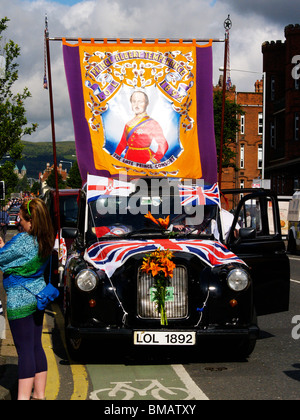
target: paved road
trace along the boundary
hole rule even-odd
[[[135,400],[154,400],[158,398],[169,400],[203,400],[207,399],[216,400],[298,400],[300,396],[300,358],[299,354],[300,336],[300,327],[292,323],[293,318],[300,313],[300,257],[291,257],[291,292],[290,311],[283,313],[259,317],[261,335],[254,352],[248,360],[242,361],[227,360],[222,358],[222,348],[219,349],[219,356],[211,358],[189,353],[185,351],[161,355],[159,348],[156,353],[122,348],[115,346],[106,349],[98,346],[91,348],[86,365],[69,364],[68,357],[62,344],[62,335],[63,322],[58,305],[54,305],[52,315],[49,311],[47,316],[50,327],[52,321],[56,325],[52,333],[54,340],[54,352],[59,368],[60,385],[56,399],[93,399],[120,400],[124,398]],[[298,333],[299,339],[293,338],[293,330]]]
[[[259,317],[261,335],[253,354],[248,360],[241,361],[227,360],[222,357],[222,347],[218,348],[218,357],[212,357],[190,354],[186,350],[174,353],[161,354],[159,349],[153,352],[121,348],[115,345],[110,347],[92,346],[85,365],[74,363],[69,357],[65,348],[63,328],[64,322],[59,303],[55,303],[46,313],[43,337],[43,344],[46,351],[49,365],[49,374],[47,388],[47,398],[51,400],[81,400],[92,399],[119,400],[124,399],[153,401],[158,399],[169,400],[245,400],[300,400],[300,351],[300,256],[291,256],[291,289],[290,310],[284,313]]]

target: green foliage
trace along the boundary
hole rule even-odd
[[[55,182],[55,174],[54,170],[52,170],[46,181],[46,183],[50,188],[54,188],[56,187]],[[58,175],[58,187],[59,189],[63,189],[66,188],[66,184],[63,180],[62,176],[59,172]]]
[[[23,178],[19,179],[14,192],[21,192],[30,191],[30,187],[27,176],[26,174]]]
[[[33,194],[38,195],[38,193],[40,190],[40,182],[36,182],[38,181],[34,182],[32,186],[31,191]]]
[[[22,159],[16,162],[19,167],[25,166],[27,170],[27,176],[33,178],[38,179],[39,173],[45,170],[48,162],[52,167],[53,163],[53,147],[52,142],[36,142],[22,141],[24,146]],[[74,163],[76,152],[75,145],[74,141],[63,142],[65,141],[60,141],[56,143],[57,160],[58,166],[60,161],[60,160],[71,161]],[[68,165],[69,170],[70,165]]]
[[[224,131],[223,136],[223,159],[222,167],[232,167],[236,168],[235,162],[235,158],[236,154],[231,147],[236,141],[236,135],[239,129],[239,123],[238,116],[244,114],[244,112],[241,107],[241,106],[232,101],[225,99]],[[220,145],[221,129],[222,107],[222,91],[218,91],[214,93],[214,109],[215,131],[215,135],[218,159],[219,162]]]
[[[67,181],[68,186],[69,186],[72,188],[81,188],[82,186],[82,181],[77,161],[72,165],[72,167],[69,172],[69,177]]]
[[[0,160],[6,155],[9,155],[14,163],[22,156],[23,145],[20,141],[24,135],[29,135],[36,130],[38,124],[33,124],[29,125],[25,116],[26,112],[24,105],[24,101],[31,96],[29,90],[25,87],[22,93],[13,94],[12,90],[12,86],[18,79],[18,64],[14,61],[20,54],[20,47],[11,40],[4,46],[5,60],[6,58],[5,78],[0,80]],[[0,41],[2,38],[2,32],[8,28],[6,24],[10,19],[4,18],[0,20]]]
[[[15,188],[19,181],[18,177],[14,172],[14,164],[10,161],[6,161],[0,168],[0,180],[3,180],[5,183],[5,188],[6,196],[10,196],[11,193],[14,192]]]

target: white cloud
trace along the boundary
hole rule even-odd
[[[44,56],[43,34],[45,14],[48,14],[50,37],[101,37],[114,38],[118,37],[185,38],[224,38],[224,31],[223,23],[229,13],[233,24],[230,34],[230,60],[232,68],[260,72],[262,68],[261,44],[265,41],[284,39],[284,27],[290,23],[297,23],[289,20],[299,16],[297,0],[289,0],[288,7],[285,0],[260,1],[220,0],[155,0],[98,0],[80,1],[70,7],[58,1],[37,0],[33,1],[17,0],[0,0],[1,17],[7,16],[11,20],[8,29],[3,35],[19,44],[21,48],[19,79],[14,87],[20,91],[27,85],[33,96],[26,104],[28,122],[39,122],[39,128],[35,134],[25,139],[31,141],[51,141],[49,102],[48,91],[43,90]],[[73,139],[73,127],[63,65],[61,42],[52,42],[50,44],[57,141]],[[252,91],[256,80],[261,74],[238,72],[232,71],[231,78],[239,91]],[[214,48],[214,83],[217,83],[220,73],[218,69],[223,65],[224,43],[215,43]]]

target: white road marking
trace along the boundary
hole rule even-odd
[[[209,400],[209,399],[206,395],[197,385],[185,369],[183,365],[172,365],[173,370],[175,371],[177,375],[183,383],[184,383],[186,387],[196,400]]]
[[[298,280],[289,279],[291,280],[289,281],[300,284],[300,281]]]

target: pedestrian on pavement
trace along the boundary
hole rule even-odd
[[[37,198],[21,204],[20,213],[20,222],[24,231],[18,234],[5,244],[0,238],[0,268],[3,272],[3,285],[7,295],[7,316],[18,355],[18,400],[45,399],[45,392],[47,377],[47,360],[43,349],[41,340],[44,311],[37,310],[37,301],[34,295],[40,292],[46,285],[44,279],[44,271],[48,263],[54,244],[54,234],[49,213],[43,201]],[[32,388],[34,393],[31,398]]]
[[[2,208],[0,211],[0,234],[3,239],[4,243],[5,241],[5,239],[7,230],[9,223],[9,216],[5,209]]]

